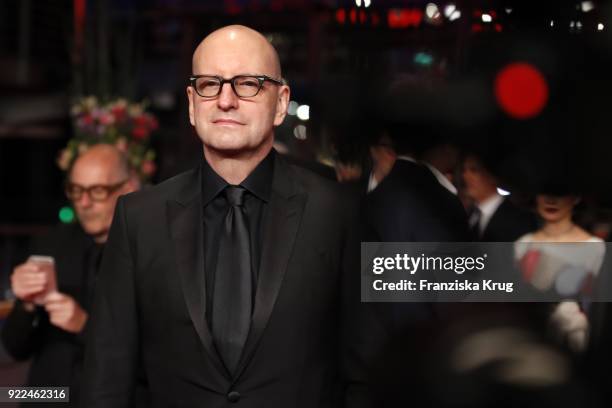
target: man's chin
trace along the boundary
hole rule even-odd
[[[204,145],[210,152],[214,152],[218,156],[230,158],[236,158],[244,155],[245,153],[250,152],[257,150],[257,147],[254,147],[243,144],[227,143],[216,143],[212,144]]]
[[[81,225],[86,234],[90,236],[95,239],[98,237],[106,235],[108,232],[107,228],[104,228],[98,225],[93,225],[85,223],[81,223]]]

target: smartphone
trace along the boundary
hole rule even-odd
[[[28,258],[28,262],[36,263],[39,267],[43,273],[47,274],[47,282],[43,291],[38,294],[34,297],[33,302],[38,305],[42,305],[47,294],[57,291],[57,282],[56,277],[55,262],[54,258],[50,256],[38,255],[32,255]]]

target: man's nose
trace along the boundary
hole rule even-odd
[[[217,99],[217,104],[220,109],[225,110],[234,109],[238,107],[239,98],[234,92],[230,83],[224,83],[222,86],[221,91]]]
[[[75,201],[75,204],[77,204],[82,207],[88,207],[92,205],[93,203],[88,193],[87,192],[83,192],[83,193],[79,199]]]

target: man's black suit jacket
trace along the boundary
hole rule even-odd
[[[398,242],[413,242],[464,241],[468,240],[468,232],[467,217],[464,209],[457,197],[451,193],[440,184],[430,170],[419,164],[410,161],[398,159],[390,172],[374,191],[367,196],[365,206],[367,224],[366,229],[366,238],[371,241]]]
[[[507,199],[504,199],[492,216],[485,228],[480,238],[481,242],[514,242],[523,235],[536,230],[537,226],[536,217],[530,212],[520,209]]]
[[[359,290],[349,274],[358,280],[359,270],[348,267],[357,255],[349,251],[350,239],[351,206],[335,184],[299,167],[288,165],[278,154],[275,159],[272,193],[265,225],[260,271],[251,328],[237,372],[231,377],[225,370],[215,349],[205,316],[205,293],[200,169],[186,172],[156,186],[119,199],[97,286],[93,320],[86,360],[86,387],[84,407],[131,407],[136,372],[140,364],[148,385],[153,407],[215,407],[232,406],[277,408],[300,407],[309,408],[338,406],[345,390],[340,369],[343,315],[351,294],[358,303]]]
[[[79,394],[84,354],[84,335],[76,335],[65,331],[51,324],[44,308],[38,307],[34,313],[27,312],[20,301],[16,301],[2,328],[2,341],[8,353],[17,360],[32,359],[27,382],[28,386],[70,386],[70,404],[58,403],[57,406],[65,407],[76,406],[75,402]],[[86,235],[78,223],[58,227],[42,238],[35,241],[30,248],[32,254],[53,256],[55,258],[58,288],[60,292],[70,295],[87,311],[88,307],[87,291],[85,287],[84,276],[87,252],[94,244],[92,239]],[[33,402],[31,406],[38,406]],[[22,384],[11,384],[17,386]]]

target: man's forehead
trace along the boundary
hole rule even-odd
[[[231,71],[240,71],[240,73],[256,73],[248,71],[267,71],[264,73],[274,74],[274,67],[273,60],[257,50],[240,47],[225,47],[219,48],[208,47],[203,49],[194,59],[194,69],[200,70],[209,69]]]
[[[194,53],[193,60],[193,74],[240,74],[247,73],[280,76],[280,68],[276,52],[263,36],[256,32],[240,30],[236,31],[228,30],[213,33],[202,41]]]
[[[113,160],[109,156],[108,160],[86,159],[78,160],[74,165],[70,174],[70,181],[74,183],[91,185],[100,183],[103,184],[113,180],[119,172],[117,160]]]

